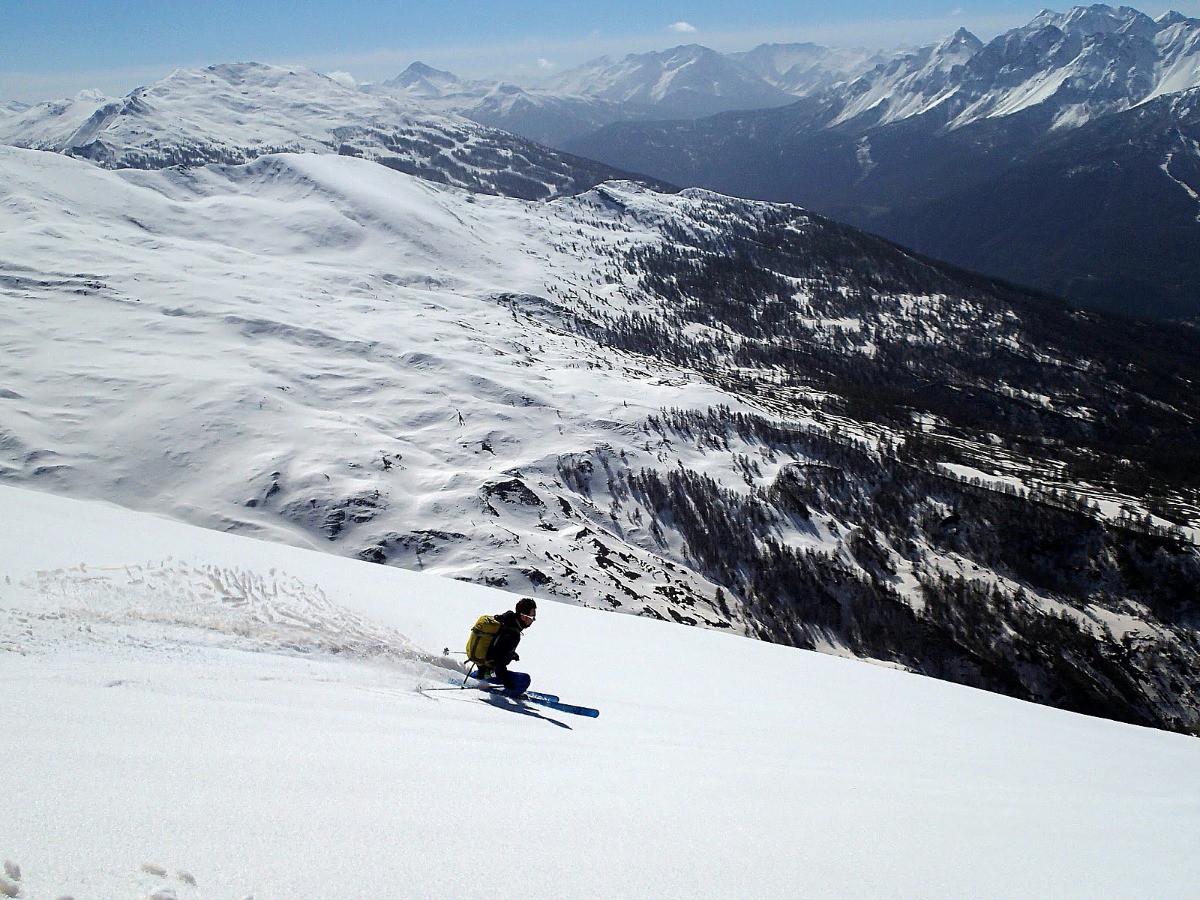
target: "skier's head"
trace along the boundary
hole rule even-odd
[[[515,610],[520,619],[522,626],[527,627],[532,624],[536,617],[536,602],[531,598],[523,598],[516,603]]]

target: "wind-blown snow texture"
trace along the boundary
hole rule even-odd
[[[420,693],[452,677],[439,649],[459,644],[476,615],[508,606],[511,597],[478,587],[203,530],[113,508],[0,486],[0,681],[4,686],[0,836],[7,887],[30,897],[368,897],[491,894],[536,898],[652,896],[1013,897],[1190,897],[1200,873],[1193,848],[1200,837],[1200,749],[1193,739],[1069,714],[879,668],[705,631],[545,602],[522,644],[522,662],[538,686],[602,708],[597,721],[491,703],[471,693]]]

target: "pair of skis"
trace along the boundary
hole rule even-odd
[[[425,690],[468,690],[473,689],[499,696],[504,696],[519,703],[529,703],[548,708],[565,713],[595,718],[599,716],[599,711],[596,709],[562,702],[557,695],[528,690],[521,694],[514,696],[505,694],[503,686],[480,681],[473,684],[465,684],[442,688],[429,688]]]
[[[532,703],[562,712],[594,718],[599,717],[599,710],[562,702],[558,696],[528,690],[517,696],[505,695],[503,687],[484,684],[472,686],[484,691],[502,696],[506,696],[510,699]]]

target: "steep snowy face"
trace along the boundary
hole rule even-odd
[[[1138,10],[1127,6],[1116,8],[1103,4],[1095,4],[1087,7],[1075,7],[1065,13],[1044,10],[1031,20],[1031,27],[1056,27],[1065,33],[1086,36],[1117,33],[1132,35],[1144,38],[1153,38],[1159,27],[1159,23]]]
[[[845,101],[835,94],[829,99],[838,111],[830,123],[836,127],[852,122],[865,128],[929,114],[951,130],[986,119],[1029,112],[1051,130],[1077,127],[1106,114],[1128,108],[1151,97],[1200,85],[1200,66],[1197,55],[1200,21],[1168,16],[1156,21],[1135,10],[1097,5],[1062,14],[1045,11],[1023,27],[1009,31],[985,45],[963,30],[946,41],[880,67],[851,84]]]
[[[367,158],[398,170],[479,191],[536,199],[584,190],[603,180],[624,174],[594,163],[579,160],[453,114],[430,112],[411,98],[358,91],[310,70],[247,63],[213,66],[200,70],[179,70],[158,83],[135,90],[125,98],[111,101],[85,94],[68,103],[44,104],[0,123],[0,142],[22,147],[51,150],[85,158],[110,168],[156,168],[213,162],[237,164],[277,152],[332,153]]]
[[[938,44],[899,58],[877,68],[848,86],[845,92],[848,98],[830,125],[836,126],[852,121],[862,125],[880,125],[927,113],[945,101],[951,95],[964,67],[975,55],[982,45],[979,39],[964,29],[960,29],[953,36]]]
[[[1154,40],[1159,52],[1157,84],[1147,99],[1166,94],[1184,91],[1200,85],[1200,20],[1183,18],[1171,19],[1164,18],[1159,20],[1161,28]]]

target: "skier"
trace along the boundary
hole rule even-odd
[[[499,626],[484,651],[482,663],[469,654],[478,667],[477,678],[504,685],[506,695],[519,696],[530,687],[531,677],[525,673],[510,671],[507,666],[520,659],[516,651],[524,630],[536,620],[536,601],[527,597],[518,601],[514,609],[494,617]]]

